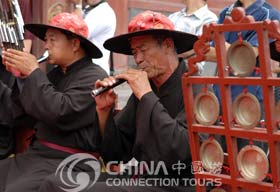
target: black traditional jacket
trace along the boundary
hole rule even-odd
[[[189,144],[189,139],[186,120],[181,82],[181,76],[187,70],[184,62],[181,62],[176,70],[164,84],[158,89],[154,86],[153,82],[150,82],[153,91],[144,95],[140,101],[132,94],[123,110],[117,114],[114,118],[111,116],[106,125],[102,145],[102,155],[105,161],[127,161],[134,157],[139,161],[154,162],[164,161],[167,167],[171,170],[173,165],[178,163],[180,161],[184,161],[187,165],[189,167],[191,163],[191,156]],[[189,169],[185,172],[190,175]]]
[[[24,115],[28,115],[33,120],[34,124],[33,126],[36,131],[36,138],[40,139],[60,145],[70,147],[81,149],[85,151],[96,151],[100,142],[100,134],[97,126],[95,126],[96,121],[95,116],[96,116],[95,103],[91,96],[91,90],[96,80],[105,78],[107,76],[104,70],[92,63],[90,58],[85,57],[72,64],[68,67],[66,72],[63,72],[59,66],[50,71],[47,76],[40,69],[36,69],[24,80],[22,89],[17,96],[13,91],[13,110],[14,118]]]

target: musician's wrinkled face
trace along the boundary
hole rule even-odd
[[[153,36],[149,35],[146,35],[144,36],[133,37],[130,41],[132,51],[135,61],[139,68],[140,68],[147,72],[148,76],[149,79],[158,78],[165,74],[167,70],[168,66],[162,63],[163,60],[167,59],[168,51],[169,51],[167,47],[164,42],[160,42],[156,40]]]
[[[60,30],[53,29],[49,28],[51,29],[48,29],[45,35],[45,47],[49,52],[48,63],[50,64],[54,64],[62,66],[66,66],[73,61],[72,60],[73,52],[73,48],[71,39],[68,39],[66,35],[61,32]]]

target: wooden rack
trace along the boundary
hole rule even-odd
[[[204,27],[203,34],[195,44],[194,48],[196,56],[188,60],[189,72],[183,75],[182,82],[186,114],[193,162],[201,161],[199,152],[201,145],[199,134],[203,133],[215,136],[216,135],[225,137],[227,153],[228,153],[226,166],[227,170],[219,174],[210,173],[206,171],[195,174],[195,179],[213,179],[217,178],[221,179],[223,186],[227,187],[226,191],[270,191],[280,191],[280,132],[278,128],[278,121],[274,113],[275,103],[273,89],[274,86],[280,86],[280,80],[272,76],[270,60],[269,43],[269,38],[280,39],[279,26],[278,22],[269,20],[261,22],[257,22],[250,16],[245,16],[244,10],[240,8],[235,8],[232,12],[231,17],[227,17],[223,24],[211,24]],[[259,61],[260,65],[259,70],[261,74],[260,77],[236,77],[229,74],[228,65],[224,34],[225,32],[236,31],[240,32],[247,30],[255,30],[257,34],[259,45]],[[230,85],[242,85],[245,87],[249,85],[260,85],[263,92],[263,99],[265,126],[259,125],[252,129],[245,129],[235,124],[233,114]],[[238,153],[237,142],[237,138],[243,138],[252,141],[260,140],[267,143],[269,148],[269,163],[270,169],[268,177],[270,177],[269,181],[255,182],[248,181],[241,176],[237,164],[237,157]],[[195,98],[193,95],[192,86],[196,84],[204,84],[206,90],[209,85],[216,84],[220,86],[221,94],[221,107],[223,123],[218,123],[214,125],[206,126],[198,123],[195,117],[193,106]],[[197,70],[195,66],[197,62],[203,61],[206,53],[204,51],[212,40],[215,42],[217,61],[217,75],[212,77],[204,76],[192,76]],[[197,191],[206,191],[206,186],[197,186]]]

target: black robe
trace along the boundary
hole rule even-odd
[[[184,105],[181,82],[181,76],[186,71],[186,67],[183,61],[168,80],[158,90],[151,81],[153,92],[148,93],[139,101],[133,94],[129,99],[127,104],[115,117],[111,113],[107,122],[101,146],[101,154],[104,161],[127,161],[134,157],[139,161],[145,161],[149,164],[150,160],[156,162],[160,161],[164,161],[167,167],[169,175],[165,175],[161,172],[155,176],[157,180],[158,177],[167,177],[181,180],[192,177],[190,168],[191,162],[191,155],[189,145],[189,140]],[[107,184],[108,179],[118,177],[119,179],[126,178],[133,175],[126,174],[117,176],[103,173],[97,182],[90,189],[82,191],[95,192],[120,192],[137,191],[141,192],[148,191],[180,192],[187,191],[196,191],[194,187],[188,185],[181,182],[179,186],[162,187],[158,186],[111,186]],[[63,192],[58,186],[66,187],[59,178],[53,176],[44,181],[41,186],[40,192],[48,192],[50,191]],[[178,170],[172,170],[172,166],[179,163],[187,165],[178,175]],[[196,92],[201,88],[196,86],[192,91]],[[145,174],[140,177],[146,177],[154,178],[150,175]],[[65,171],[64,175],[68,174]]]
[[[95,103],[90,94],[91,89],[93,88],[94,82],[98,79],[102,79],[106,77],[106,75],[102,69],[96,65],[92,64],[89,58],[85,58],[69,66],[65,74],[62,71],[59,66],[55,68],[48,74],[48,78],[40,69],[35,70],[29,77],[24,80],[24,86],[19,98],[21,106],[27,114],[36,120],[34,127],[37,130],[36,137],[51,142],[61,145],[82,149],[86,151],[97,151],[98,142],[100,142],[99,132],[97,128],[92,125],[97,122],[94,120],[95,114]],[[15,114],[17,117],[20,110],[15,110]]]
[[[148,162],[152,161],[156,162],[163,161],[168,169],[169,176],[174,177],[178,176],[177,171],[172,171],[172,166],[180,161],[185,163],[187,167],[181,175],[191,177],[190,164],[191,166],[191,155],[189,145],[189,141],[184,104],[181,82],[181,76],[187,70],[184,62],[181,62],[178,67],[168,80],[158,89],[150,81],[153,92],[145,94],[140,101],[132,94],[127,104],[123,110],[117,114],[114,118],[111,116],[106,125],[102,145],[102,156],[105,161],[127,161],[134,157],[139,161],[144,161]]]
[[[39,68],[32,72],[23,82],[23,88],[20,84],[18,89],[13,91],[12,95],[13,101],[13,117],[18,118],[24,116],[29,116],[29,124],[31,118],[36,130],[36,138],[43,139],[49,142],[64,146],[80,149],[84,151],[94,152],[98,151],[101,137],[97,126],[95,126],[96,118],[95,103],[90,94],[94,84],[97,79],[102,79],[107,76],[104,70],[92,63],[90,58],[83,58],[69,66],[64,74],[59,66],[55,68],[46,76]],[[13,158],[10,158],[0,161],[0,191],[8,190],[15,191],[37,191],[42,182],[49,176],[53,174],[61,161],[70,154],[49,148],[40,144],[35,140],[34,144],[23,154],[17,155]]]
[[[5,67],[2,63],[2,58],[0,55],[0,159],[6,158],[6,157],[12,153],[14,148],[13,133],[13,125],[11,107],[12,105],[10,97],[11,95],[11,88],[13,87],[15,80],[14,76],[13,76],[7,71],[6,71]]]

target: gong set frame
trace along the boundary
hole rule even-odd
[[[214,173],[204,168],[205,171],[194,174],[196,179],[221,179],[222,184],[227,187],[226,191],[273,191],[280,190],[280,130],[277,128],[279,123],[274,112],[275,103],[273,89],[274,86],[280,86],[280,80],[272,76],[271,70],[269,46],[269,38],[280,39],[280,26],[278,22],[268,20],[260,22],[256,22],[252,16],[246,16],[243,8],[234,8],[230,17],[226,17],[223,24],[211,24],[204,26],[203,33],[199,39],[194,45],[194,50],[196,55],[188,60],[189,71],[183,75],[182,80],[185,108],[187,120],[192,158],[193,162],[202,161],[204,157],[201,148],[210,143],[210,150],[217,144],[217,151],[221,150],[216,140],[212,143],[208,141],[218,136],[225,136],[227,153],[223,154],[225,158],[221,158],[224,170],[220,173]],[[246,75],[233,75],[226,51],[224,33],[232,31],[240,32],[249,30],[254,30],[257,34],[259,45],[258,49],[260,67],[253,69],[260,72],[260,77],[250,77]],[[242,94],[246,94],[248,85],[257,85],[261,86],[263,94],[264,118],[266,123],[258,122],[257,125],[254,121],[251,127],[242,126],[236,122],[236,115],[233,108],[234,103],[231,98],[231,85],[239,85],[244,86],[244,90]],[[242,174],[242,158],[239,154],[244,154],[244,150],[253,150],[252,154],[262,158],[263,151],[252,143],[254,141],[261,141],[267,143],[269,148],[268,161],[270,171],[264,176],[252,181]],[[211,41],[215,42],[217,61],[217,76],[196,76],[197,68],[195,63],[204,61]],[[221,105],[222,117],[215,117],[207,107],[207,102],[209,102],[211,107],[215,108],[216,102],[209,93],[209,86],[214,84],[219,85],[221,96]],[[246,139],[251,143],[238,151],[237,138]],[[193,95],[192,86],[198,84],[204,84],[205,86],[198,95]],[[203,113],[201,118],[197,117],[199,111],[205,109],[210,112],[206,112],[207,121],[203,122]],[[200,134],[209,135],[208,140],[203,143],[200,139]],[[205,98],[206,103],[197,104],[199,99],[202,98],[204,93],[207,97]],[[206,191],[206,186],[197,186],[197,191]],[[249,166],[251,161],[249,152],[249,158],[245,159]],[[239,38],[240,45],[243,40]],[[268,177],[270,181],[263,179]],[[215,115],[218,112],[212,111]],[[220,119],[223,123],[218,123]]]

